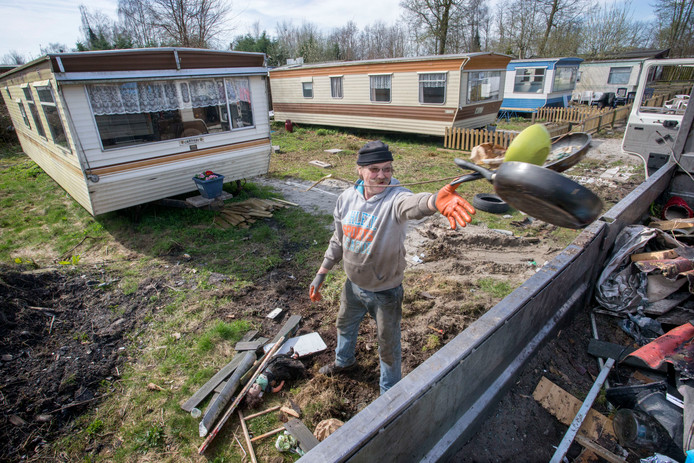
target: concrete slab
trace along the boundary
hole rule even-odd
[[[328,168],[332,167],[332,165],[328,163],[318,160],[313,160],[308,162],[310,163],[308,164],[314,165],[318,167],[324,168]]]

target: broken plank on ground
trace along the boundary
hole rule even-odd
[[[581,409],[582,402],[543,376],[537,386],[533,394],[533,398],[562,423],[568,426],[573,422],[577,412]],[[595,440],[603,434],[615,439],[612,421],[597,411],[590,408],[583,423],[578,433]]]
[[[216,387],[220,383],[231,375],[241,361],[243,357],[237,354],[233,357],[231,361],[221,369],[197,391],[183,404],[181,406],[182,409],[189,412],[203,401]]]
[[[237,351],[247,351],[252,350],[254,351],[258,349],[268,341],[268,338],[261,337],[256,340],[244,342],[240,341],[235,345],[234,349]]]
[[[319,444],[318,440],[304,424],[301,420],[295,418],[290,420],[283,425],[289,433],[295,438],[304,452],[307,452]]]

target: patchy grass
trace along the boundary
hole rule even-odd
[[[118,378],[102,382],[101,389],[109,398],[75,420],[71,434],[55,444],[56,453],[64,452],[71,461],[198,461],[197,448],[202,442],[197,434],[197,420],[180,409],[180,405],[228,361],[235,343],[250,329],[260,329],[241,314],[238,319],[223,318],[222,309],[230,306],[241,291],[249,291],[291,253],[291,269],[307,286],[329,241],[331,216],[312,216],[295,207],[274,211],[272,221],[258,221],[248,230],[232,228],[224,230],[212,227],[215,211],[168,208],[152,204],[92,217],[16,147],[0,148],[3,168],[0,172],[0,225],[3,231],[0,249],[0,261],[40,268],[63,262],[71,266],[104,266],[120,277],[111,283],[125,294],[135,294],[156,279],[177,270],[176,280],[147,300],[154,308],[142,330],[130,334],[129,357]],[[271,158],[270,175],[317,181],[329,173],[334,177],[354,181],[356,152],[367,140],[380,138],[391,146],[395,156],[396,177],[415,192],[435,191],[463,173],[452,160],[462,154],[440,149],[441,139],[389,134],[372,134],[302,126],[290,134],[275,122],[272,142],[282,150]],[[293,385],[291,395],[305,412],[305,424],[311,428],[344,407],[344,383],[317,374],[309,381]],[[488,297],[503,298],[514,288],[502,281],[480,280],[475,287],[455,288],[488,296],[461,304],[460,310],[473,317],[485,310]],[[336,309],[346,276],[340,267],[329,273],[321,292],[327,305]],[[228,430],[210,454],[213,461],[241,461],[241,453],[233,443],[233,430]],[[510,222],[524,219],[518,211],[509,211],[509,217],[479,211],[474,220],[491,228],[512,229]],[[247,183],[230,202],[277,196],[272,190]],[[462,183],[458,191],[471,201],[474,194],[494,191],[488,181]],[[407,286],[406,298],[414,299],[414,291],[450,289],[448,281],[424,282]],[[262,433],[279,426],[274,415],[251,421],[253,432]],[[578,232],[559,228],[550,233],[560,248],[571,242]],[[109,435],[120,443],[106,454],[99,454],[97,439]],[[437,334],[428,335],[424,349],[436,350],[443,341]],[[307,164],[312,158],[331,163],[334,167],[328,171]],[[272,455],[273,438],[259,445],[259,454]],[[229,279],[214,288],[208,281],[214,272]],[[424,310],[429,301],[422,299],[410,305],[409,311]],[[127,312],[127,308],[114,304],[112,312],[119,316]],[[320,323],[331,326],[335,317],[325,316]],[[344,150],[336,155],[324,152],[332,147]],[[246,315],[260,308],[248,306]],[[512,129],[500,122],[499,129]]]

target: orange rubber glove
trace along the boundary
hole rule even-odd
[[[322,299],[322,295],[320,293],[320,289],[328,273],[317,273],[315,277],[310,286],[309,294],[311,301],[316,302],[320,301]]]
[[[475,214],[475,210],[472,205],[455,191],[460,184],[456,185],[452,185],[448,184],[442,188],[436,193],[435,200],[435,206],[441,214],[448,218],[450,224],[452,229],[456,230],[456,221],[460,226],[465,227],[467,223],[470,223],[472,219],[471,215]]]

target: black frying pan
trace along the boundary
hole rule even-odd
[[[598,218],[602,211],[602,202],[593,192],[559,173],[540,166],[521,162],[505,162],[494,172],[462,159],[456,158],[455,163],[460,167],[477,172],[493,184],[497,195],[514,208],[540,220],[562,227],[576,229],[584,228]],[[450,184],[462,183],[464,176]]]
[[[548,159],[542,167],[558,172],[563,172],[578,163],[586,155],[591,143],[592,138],[590,134],[581,132],[574,132],[552,138],[550,152]],[[478,171],[459,178],[459,183],[476,180],[484,178]],[[559,159],[550,159],[556,151],[565,147],[572,147],[571,152]]]

